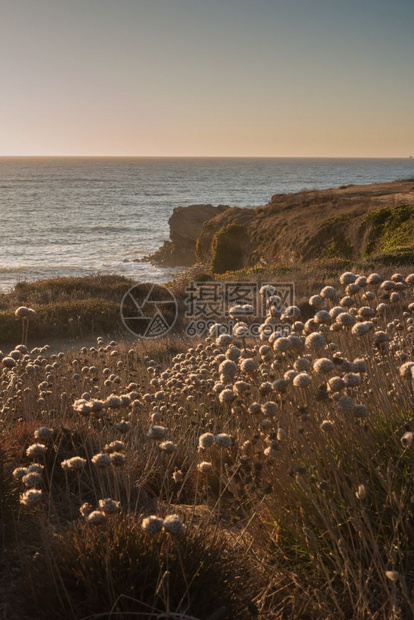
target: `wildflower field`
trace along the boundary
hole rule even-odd
[[[400,273],[342,273],[335,282],[312,293],[305,304],[282,309],[271,285],[260,289],[268,308],[259,339],[248,339],[248,326],[240,318],[232,336],[221,334],[218,324],[205,339],[167,338],[132,345],[98,337],[95,346],[54,353],[48,345],[29,349],[31,308],[16,308],[16,320],[22,320],[22,343],[1,354],[0,515],[1,522],[0,609],[5,619],[168,618],[176,620],[264,619],[406,619],[414,617],[414,275],[406,268]],[[271,326],[281,321],[287,332],[273,332]]]

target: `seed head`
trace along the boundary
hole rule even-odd
[[[40,473],[34,472],[30,472],[28,473],[22,477],[22,481],[25,485],[27,487],[35,487],[40,485],[42,481],[42,476]]]
[[[152,514],[151,516],[144,518],[142,522],[141,526],[144,532],[151,535],[155,535],[160,532],[162,528],[164,523],[163,519]]]
[[[87,522],[93,525],[99,525],[103,523],[106,519],[106,517],[105,513],[101,511],[95,510],[90,513],[86,518]]]
[[[28,507],[32,507],[38,503],[42,500],[43,494],[41,490],[35,489],[29,489],[21,495],[20,499],[20,503]]]
[[[356,496],[359,500],[363,500],[366,496],[366,490],[365,485],[361,484],[360,484],[356,492]]]
[[[104,468],[110,465],[111,462],[110,455],[104,452],[100,453],[98,453],[92,457],[91,461],[96,467],[100,468]]]
[[[405,449],[411,447],[413,441],[414,435],[414,433],[412,432],[406,432],[401,438],[401,443]]]
[[[106,498],[104,499],[100,499],[99,502],[99,509],[107,515],[114,514],[116,514],[120,509],[120,502],[114,500],[110,498]]]
[[[159,449],[169,454],[170,454],[177,450],[177,445],[171,441],[164,441],[166,442],[162,442],[158,445]]]
[[[34,433],[35,439],[42,441],[46,441],[49,440],[53,436],[54,430],[50,428],[46,427],[41,427],[37,429],[36,429]]]
[[[64,471],[72,470],[76,471],[80,471],[81,470],[85,467],[86,463],[86,459],[85,459],[81,457],[72,457],[61,462],[61,466]]]
[[[42,455],[46,453],[47,449],[45,445],[40,443],[36,443],[29,446],[26,451],[26,455],[31,458],[35,458]]]
[[[93,510],[93,508],[91,504],[86,502],[80,507],[79,511],[82,516],[86,518],[87,517],[90,515]]]
[[[222,448],[227,448],[232,446],[233,442],[233,440],[231,436],[225,433],[221,433],[215,436],[215,441],[218,446]]]
[[[211,471],[212,469],[212,465],[210,462],[202,461],[197,465],[197,469],[202,473],[207,473]]]
[[[111,464],[115,466],[120,466],[124,465],[126,461],[126,457],[125,454],[118,452],[113,452],[109,454]]]
[[[152,439],[157,440],[163,439],[166,434],[167,430],[165,427],[157,425],[151,425],[148,431],[147,436],[147,437]]]
[[[181,535],[184,531],[184,527],[180,516],[176,514],[172,514],[165,517],[163,525],[165,531],[174,535]]]
[[[199,448],[206,449],[212,446],[214,442],[215,439],[213,434],[211,433],[203,433],[199,438],[198,442]]]

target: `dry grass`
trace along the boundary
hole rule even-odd
[[[321,315],[303,324],[287,315],[283,319],[297,337],[247,342],[223,337],[198,341],[175,338],[131,347],[99,339],[95,347],[51,354],[47,347],[13,354],[15,363],[2,359],[0,504],[4,530],[3,553],[7,566],[17,562],[21,572],[13,590],[8,589],[6,617],[27,618],[189,618],[201,620],[225,618],[406,619],[413,617],[414,578],[412,541],[414,537],[413,383],[412,378],[414,319],[413,278],[394,277],[389,289],[362,281],[358,291],[335,282],[335,298],[318,300],[326,311],[339,305],[346,292],[352,303],[348,320],[358,327],[344,327],[332,316]],[[28,480],[42,495],[31,507],[20,503],[26,486],[11,473],[36,462],[43,467],[40,480]],[[144,518],[154,514],[163,519],[170,514],[180,515],[176,532],[165,529],[152,534],[143,530]],[[325,271],[314,275],[312,293],[333,280]],[[94,455],[105,453],[111,461],[101,469],[94,464]],[[98,501],[109,497],[113,502],[113,514],[106,514]],[[277,306],[269,306],[268,324],[280,319]],[[39,456],[27,456],[33,443],[45,444]],[[80,509],[86,501],[98,516],[81,516]],[[36,439],[37,428],[53,428],[50,438],[42,437]],[[308,303],[304,311],[314,314],[321,308]],[[336,387],[328,380],[339,376]],[[366,333],[357,333],[366,323]]]
[[[0,344],[11,344],[19,341],[21,334],[21,322],[13,313],[18,306],[31,306],[37,313],[36,319],[30,324],[30,342],[43,342],[52,338],[82,338],[91,334],[118,335],[123,332],[119,311],[120,303],[124,294],[135,282],[121,276],[109,275],[97,275],[86,277],[62,277],[53,279],[18,283],[10,293],[0,294]]]

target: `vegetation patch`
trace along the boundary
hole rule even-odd
[[[414,255],[414,205],[400,205],[396,206],[380,208],[370,212],[365,218],[364,223],[367,227],[369,231],[369,238],[365,250],[365,256],[376,256],[387,259],[387,256],[393,263],[393,256],[395,261],[400,260],[405,263],[411,260]]]
[[[103,275],[105,276],[73,277],[63,277],[32,282],[19,282],[11,292],[0,295],[0,344],[20,342],[22,330],[21,320],[13,313],[18,306],[28,306],[36,310],[36,316],[31,322],[28,336],[32,339],[57,338],[67,337],[76,338],[98,333],[117,334],[123,329],[120,319],[120,304],[123,297],[134,282],[121,276]]]
[[[234,271],[242,268],[245,264],[245,259],[246,251],[249,245],[249,238],[245,227],[240,225],[231,224],[214,234],[212,245],[212,260],[211,265],[213,273],[224,273],[228,271]]]

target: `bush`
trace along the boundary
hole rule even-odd
[[[120,516],[109,519],[104,525],[76,524],[55,539],[43,558],[27,568],[31,594],[26,599],[27,611],[37,618],[52,619],[84,618],[88,616],[106,618],[114,617],[133,618],[135,614],[144,614],[146,618],[157,617],[164,613],[191,615],[202,620],[221,608],[226,610],[220,617],[240,620],[250,617],[248,610],[252,591],[247,568],[240,559],[238,549],[232,549],[224,537],[191,527],[181,536],[172,536],[163,532],[154,536],[144,533],[137,518],[133,516]]]

